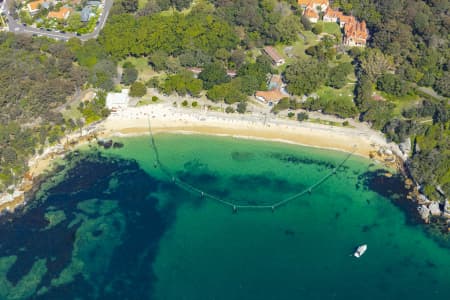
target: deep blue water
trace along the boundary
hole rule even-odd
[[[436,237],[437,230],[425,230],[415,217],[414,207],[401,199],[404,195],[403,184],[397,176],[390,178],[384,176],[385,171],[360,158],[352,158],[335,177],[330,178],[316,191],[275,211],[241,211],[235,214],[227,207],[191,194],[177,187],[155,167],[145,138],[124,139],[124,149],[104,150],[87,149],[67,157],[57,171],[50,176],[24,209],[14,215],[4,216],[0,219],[0,299],[323,299],[401,299],[445,298],[449,291],[450,249],[448,240]],[[302,190],[338,164],[346,154],[287,145],[209,137],[168,135],[158,137],[162,159],[178,178],[223,198],[248,204],[269,203]],[[369,251],[359,261],[349,257],[355,246],[363,242],[369,244]]]

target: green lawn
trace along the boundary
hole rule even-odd
[[[309,122],[326,125],[337,126],[342,127],[355,128],[354,126],[350,125],[344,125],[343,122],[337,122],[333,121],[325,120],[318,118],[311,118],[305,121]]]
[[[388,101],[389,101],[395,104],[395,107],[393,111],[394,115],[399,116],[401,116],[402,111],[406,108],[413,106],[420,100],[419,96],[415,94],[410,94],[403,96],[400,97],[388,94],[384,92],[375,90],[377,91],[375,92],[380,95]]]
[[[133,57],[129,57],[119,63],[122,65],[127,61],[131,63],[135,66],[139,73],[138,77],[138,81],[144,81],[144,82],[148,80],[152,77],[158,74],[158,73],[154,71],[150,65],[148,63],[148,59],[144,57],[138,57],[140,58]]]
[[[353,84],[347,84],[347,85],[340,89],[335,89],[330,87],[324,86],[322,87],[318,90],[316,92],[321,99],[328,101],[333,99],[337,99],[341,101],[345,101],[352,102],[354,97],[353,91],[355,87]]]
[[[313,33],[309,31],[302,31],[298,41],[291,45],[279,44],[274,47],[282,57],[285,57],[287,65],[293,62],[298,58],[307,57],[305,50],[309,47],[316,45],[318,42],[318,37]],[[287,47],[292,47],[290,53],[293,57],[288,57],[284,50]]]
[[[321,24],[323,27],[323,32],[333,35],[337,36],[339,40],[342,38],[342,34],[341,29],[337,23],[320,21],[316,24]]]
[[[147,3],[149,1],[147,0],[138,0],[138,9],[143,9]]]

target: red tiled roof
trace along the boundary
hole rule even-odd
[[[36,0],[38,1],[33,1],[27,4],[28,7],[30,11],[34,11],[40,8],[38,7],[45,1],[43,0]]]
[[[63,19],[67,18],[68,14],[72,11],[72,9],[65,7],[61,7],[59,11],[53,11],[49,12],[47,17],[50,18]]]
[[[266,91],[257,91],[255,94],[256,97],[260,97],[267,101],[278,101],[288,96],[284,94],[279,90],[277,89],[274,90]]]
[[[265,48],[264,46],[264,51],[270,56],[272,60],[276,61],[276,62],[281,60],[283,59],[274,48],[270,46],[266,46]]]
[[[304,15],[309,18],[319,18],[319,16],[314,10],[309,7],[308,6],[305,10]]]
[[[298,0],[298,5],[308,6],[312,4],[317,5],[329,5],[329,1],[327,0]]]
[[[339,18],[343,16],[343,13],[337,10],[334,10],[330,7],[329,6],[325,12],[324,17],[327,16],[325,17],[334,18]]]
[[[365,21],[359,22],[355,21],[355,22],[346,23],[344,28],[345,38],[346,40],[353,39],[355,42],[365,44],[368,37],[368,32],[367,30]]]
[[[355,20],[354,16],[348,16],[341,14],[341,16],[339,16],[339,22],[348,23],[356,22],[356,18]]]

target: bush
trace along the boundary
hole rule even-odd
[[[309,119],[309,118],[308,114],[304,112],[301,112],[297,114],[297,120],[299,121],[303,121]]]
[[[123,67],[123,71],[121,79],[121,83],[122,83],[125,85],[129,85],[133,83],[137,80],[138,76],[138,72],[132,64],[128,62],[126,62]]]
[[[237,107],[236,111],[237,109],[237,112],[242,114],[246,112],[247,107],[247,103],[244,101],[242,101],[238,103]]]
[[[321,34],[323,31],[323,25],[319,24],[317,24],[312,28],[312,32],[315,34]]]
[[[311,23],[307,17],[303,15],[301,18],[301,22],[305,30],[311,30],[312,27]]]
[[[146,86],[150,88],[158,88],[159,86],[159,81],[158,77],[153,77],[151,78],[146,82]]]
[[[143,97],[146,93],[147,91],[145,85],[141,82],[135,82],[131,85],[129,95],[132,97]]]
[[[188,105],[188,101],[186,100],[185,100],[182,102],[182,106],[185,107],[189,106]]]
[[[409,87],[407,83],[400,79],[397,75],[391,74],[386,74],[384,75],[378,79],[377,84],[377,89],[388,93],[397,96],[402,96],[408,93],[409,91]]]
[[[198,106],[198,102],[197,101],[193,101],[191,105],[193,107],[197,107]]]
[[[349,124],[349,122],[347,121],[345,121],[341,124],[344,126],[348,126]]]
[[[288,115],[289,118],[291,118],[295,116],[295,113],[291,112],[289,112]]]
[[[157,102],[159,99],[157,96],[152,96],[152,102]]]
[[[235,111],[235,109],[231,106],[227,106],[225,110],[226,113],[234,113]]]

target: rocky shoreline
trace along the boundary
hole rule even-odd
[[[13,212],[15,208],[24,204],[27,200],[27,193],[31,191],[34,187],[39,185],[39,179],[42,172],[47,169],[51,162],[57,158],[61,158],[81,144],[91,142],[95,140],[98,146],[106,149],[111,148],[119,148],[124,146],[119,142],[115,142],[109,137],[122,132],[116,131],[105,132],[105,122],[102,121],[92,124],[75,133],[70,134],[64,138],[65,143],[60,143],[45,149],[43,153],[32,158],[29,162],[30,171],[26,173],[24,177],[18,185],[9,187],[7,192],[0,194],[0,212],[5,211]],[[406,189],[410,191],[406,198],[417,204],[417,211],[424,223],[436,222],[443,222],[447,225],[447,230],[450,234],[450,202],[447,198],[442,204],[428,199],[421,193],[420,186],[415,182],[407,168],[408,156],[410,149],[410,143],[405,142],[399,145],[392,143],[386,143],[382,145],[377,143],[371,144],[372,149],[377,149],[369,152],[369,158],[382,163],[388,167],[399,171],[405,179],[404,183]],[[137,133],[129,132],[132,135],[139,135],[147,133],[148,128],[144,127],[145,130]],[[34,167],[43,162],[47,162],[39,168],[42,169],[33,171]],[[133,116],[133,124],[136,124],[138,116]],[[393,176],[388,171],[385,176]],[[164,113],[163,119],[167,116]],[[144,121],[148,120],[144,117]],[[171,128],[169,125],[169,132]]]

